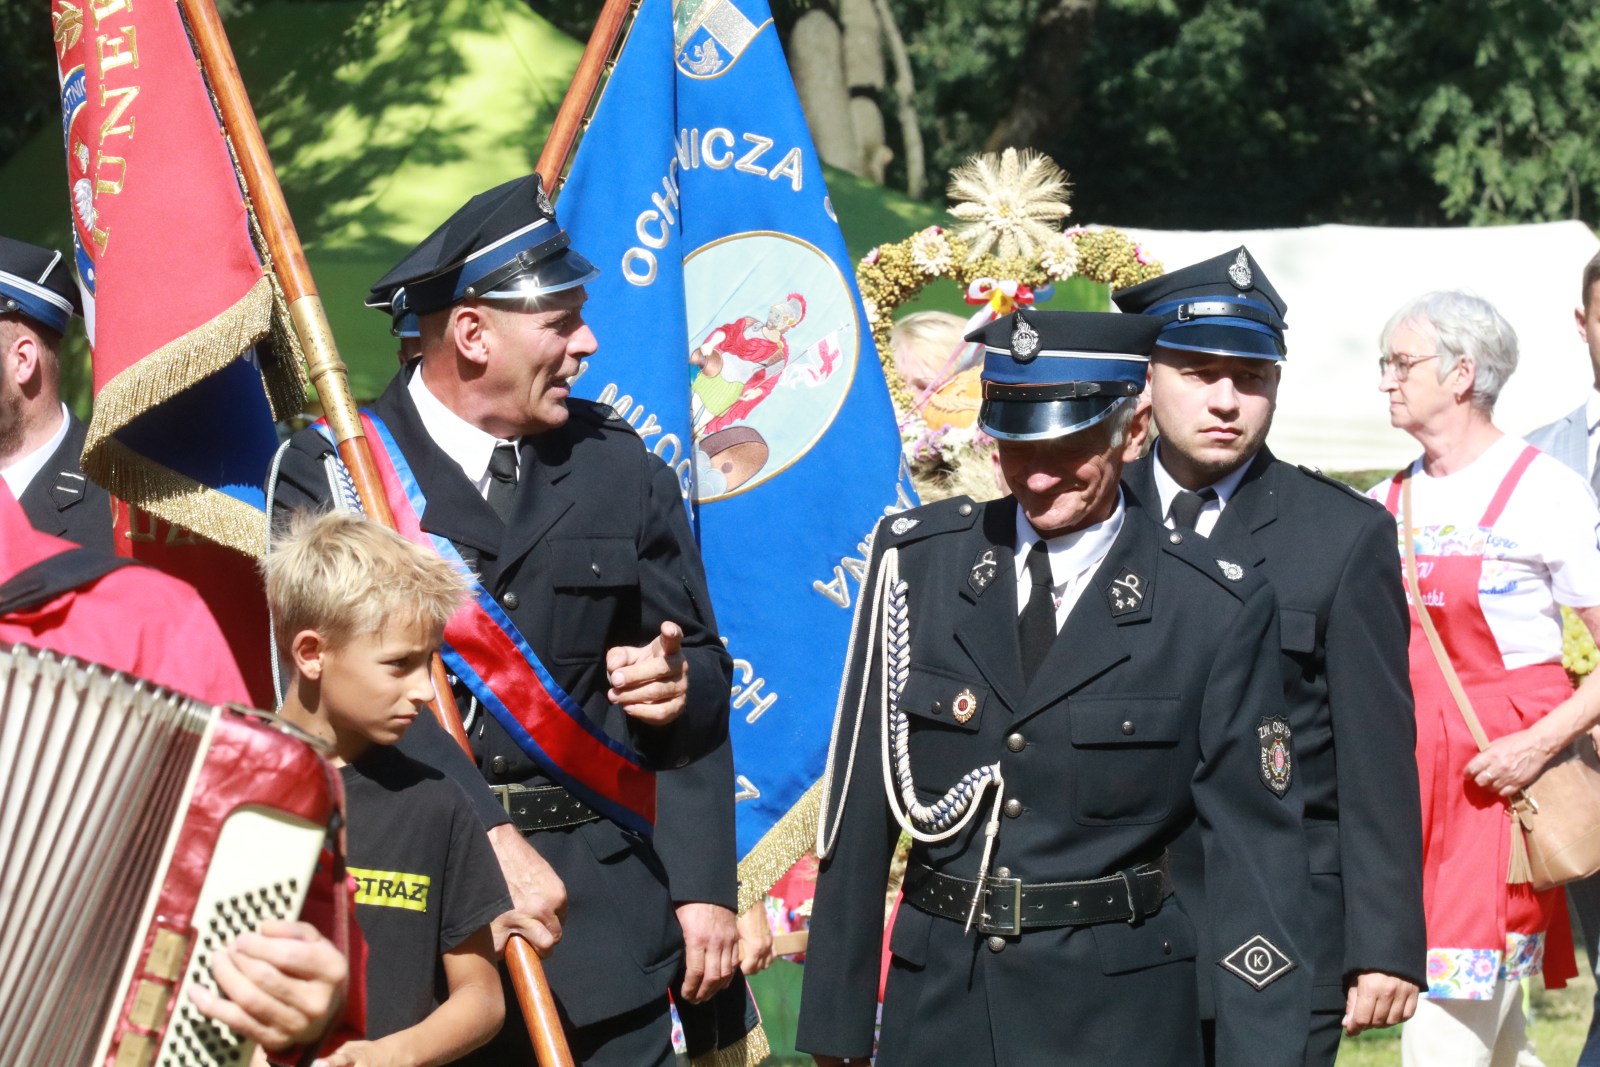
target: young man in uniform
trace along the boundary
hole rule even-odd
[[[734,969],[736,875],[732,864],[733,794],[731,761],[710,775],[692,762],[725,742],[732,663],[717,634],[702,570],[675,476],[610,409],[570,397],[570,384],[597,344],[581,314],[594,266],[571,248],[535,175],[475,196],[374,286],[371,304],[391,310],[398,291],[419,322],[421,357],[405,367],[371,411],[373,438],[406,494],[390,504],[411,514],[439,552],[458,557],[479,576],[472,603],[515,656],[488,661],[465,649],[452,666],[474,749],[475,768],[433,723],[420,721],[401,742],[402,751],[461,780],[476,801],[518,908],[500,925],[515,924],[543,951],[562,938],[546,967],[578,1063],[645,1065],[671,1062],[668,986],[679,967],[695,977],[690,995],[706,995]],[[662,768],[661,809],[692,803],[707,856],[699,896],[683,897],[648,834],[649,811],[656,803],[649,768]],[[296,435],[283,457],[276,511],[327,506],[338,497],[340,479],[331,443],[317,427]],[[504,1043],[526,1035],[515,1018],[475,1057],[513,1063]],[[681,770],[696,784],[687,798],[666,782]],[[600,764],[618,770],[610,793],[592,772]],[[514,676],[532,681],[496,691],[493,678]]]
[[[0,236],[0,474],[35,529],[108,553],[113,550],[111,504],[107,492],[84,477],[80,460],[88,428],[68,411],[60,399],[60,356],[63,337],[73,316],[81,312],[79,292],[63,254]]]
[[[1300,1067],[1311,983],[1302,948],[1306,868],[1293,749],[1276,670],[1277,604],[1268,585],[1243,564],[1124,505],[1117,480],[1143,444],[1149,414],[1138,405],[1155,325],[1132,315],[1019,311],[978,331],[986,349],[981,427],[998,440],[999,462],[1012,495],[983,506],[958,497],[883,520],[874,534],[871,572],[859,608],[821,819],[818,879],[797,1044],[823,1064],[865,1064],[872,1051],[886,874],[902,826],[914,839],[892,936],[877,1065],[917,1064],[1194,1067],[1202,1053],[1196,986],[1208,986],[1218,1009],[1219,1044],[1227,1063]],[[1208,875],[1231,902],[1198,931],[1168,873],[1166,846],[1198,820]],[[1216,951],[1199,953],[1198,932]]]
[[[1208,536],[1215,551],[1261,569],[1279,600],[1282,684],[1294,737],[1310,862],[1308,965],[1315,977],[1307,1067],[1333,1067],[1341,1034],[1398,1024],[1411,1016],[1425,979],[1425,935],[1421,895],[1421,839],[1413,706],[1407,673],[1408,623],[1392,519],[1382,507],[1317,472],[1280,461],[1266,448],[1285,349],[1285,303],[1243,247],[1115,294],[1117,306],[1158,325],[1160,332],[1150,366],[1149,393],[1159,437],[1152,454],[1130,465],[1123,480],[1138,504],[1170,528]],[[1175,873],[1196,910],[1227,897],[1207,889],[1196,840],[1174,849]]]

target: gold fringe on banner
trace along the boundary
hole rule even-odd
[[[770,1044],[760,1023],[738,1041],[724,1048],[691,1059],[691,1067],[755,1067],[765,1061],[771,1054]]]
[[[819,807],[823,781],[819,780],[804,793],[800,799],[756,844],[738,865],[739,891],[738,912],[742,915],[753,907],[761,905],[767,892],[793,865],[797,860],[815,845]]]
[[[136,454],[114,439],[114,434],[145,413],[226,367],[272,331],[273,281],[263,275],[231,309],[147,355],[109,381],[97,394],[82,459],[85,473],[116,496],[156,516],[253,557],[260,554],[264,537],[264,513]]]

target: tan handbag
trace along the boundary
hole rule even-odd
[[[1530,883],[1535,890],[1546,890],[1600,872],[1600,757],[1587,734],[1551,762],[1508,808],[1512,824],[1511,852],[1507,883]],[[1460,712],[1481,752],[1490,744],[1438,636],[1420,591],[1411,526],[1411,478],[1408,472],[1403,482],[1402,538],[1405,548],[1405,577],[1418,618]]]

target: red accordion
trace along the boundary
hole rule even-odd
[[[338,774],[308,736],[269,715],[207,705],[145,682],[65,657],[18,647],[0,653],[0,1063],[44,1067],[132,1067],[248,1064],[254,1046],[197,1012],[186,996],[192,984],[212,988],[211,955],[234,936],[268,919],[298,919],[317,878],[325,911],[348,915],[342,879],[342,790]]]

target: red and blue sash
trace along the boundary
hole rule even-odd
[[[446,626],[441,656],[448,667],[510,735],[521,750],[547,774],[601,814],[624,827],[646,835],[652,833],[656,807],[655,777],[628,747],[603,732],[553,678],[490,592],[473,576],[468,600]],[[428,501],[385,423],[364,409],[360,416],[399,534],[432,550],[464,572],[473,573],[449,539],[423,531],[420,520]],[[332,433],[321,419],[314,427],[332,443]]]

